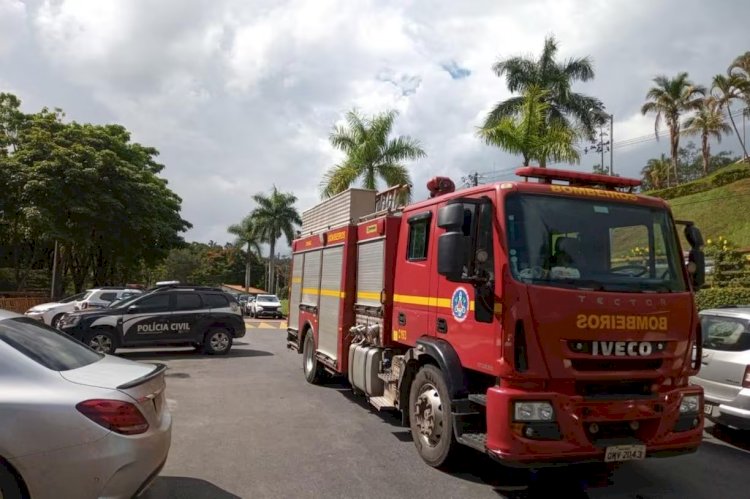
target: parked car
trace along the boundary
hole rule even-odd
[[[750,430],[750,305],[729,308],[709,309],[700,312],[703,340],[702,366],[700,372],[693,380],[704,388],[704,412],[706,417],[718,424],[744,430]]]
[[[156,288],[145,294],[123,302],[111,308],[75,312],[65,316],[60,323],[61,330],[102,353],[112,354],[120,347],[179,346],[191,345],[207,354],[225,354],[229,352],[234,339],[243,337],[246,331],[245,325],[239,305],[233,297],[217,288],[181,286],[175,285]]]
[[[259,294],[254,301],[249,302],[250,314],[253,317],[260,317],[267,316],[277,318],[282,318],[281,303],[276,295],[266,294]]]
[[[33,319],[4,310],[0,310],[0,439],[0,497],[6,499],[35,498],[130,498],[146,489],[162,469],[170,450],[172,419],[165,400],[165,365],[135,362],[98,353],[61,332]]]
[[[75,311],[93,308],[106,308],[111,302],[133,296],[143,294],[142,290],[138,289],[118,287],[102,287],[88,290],[84,297],[75,302]]]
[[[27,317],[38,320],[53,327],[57,327],[59,320],[67,313],[74,311],[76,301],[81,300],[87,293],[79,293],[65,298],[57,302],[51,302],[33,306],[24,313]]]

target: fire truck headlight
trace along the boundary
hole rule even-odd
[[[514,402],[514,421],[554,421],[555,417],[553,406],[548,402],[538,402]]]
[[[680,405],[680,414],[696,414],[699,412],[700,402],[700,395],[687,395],[682,398]]]

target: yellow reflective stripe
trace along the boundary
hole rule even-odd
[[[345,292],[336,290],[326,289],[321,289],[320,291],[320,295],[323,296],[333,297],[340,298],[344,298],[345,296]]]
[[[438,308],[445,308],[452,309],[451,298],[428,297],[424,296],[406,295],[394,295],[394,302],[396,303],[416,305],[437,307]],[[474,310],[474,302],[473,299],[470,303],[470,310]]]
[[[494,306],[494,313],[497,314],[501,314],[503,308],[502,303],[496,303]]]
[[[293,277],[291,281],[294,284],[300,283],[302,282],[302,278],[300,277]]]
[[[378,292],[358,292],[357,295],[357,299],[371,300],[380,301],[381,294]]]
[[[302,291],[303,294],[312,295],[317,295],[319,294],[319,290],[316,288],[303,288]]]

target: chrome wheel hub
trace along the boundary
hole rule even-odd
[[[112,342],[110,338],[105,335],[96,335],[91,338],[89,342],[89,346],[96,351],[100,353],[107,353],[111,351],[112,347]]]
[[[210,340],[210,345],[214,351],[221,351],[226,350],[229,345],[229,338],[227,334],[223,332],[220,332],[213,335]]]
[[[426,383],[420,389],[420,393],[417,399],[415,409],[415,415],[416,423],[422,443],[430,447],[434,447],[439,444],[443,431],[444,422],[442,402],[437,389],[431,383]]]

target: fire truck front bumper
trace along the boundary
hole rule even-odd
[[[647,398],[617,399],[586,398],[558,393],[530,392],[495,386],[488,390],[486,399],[487,419],[486,449],[489,455],[511,466],[538,467],[590,462],[616,462],[643,459],[647,457],[666,457],[694,452],[701,442],[703,431],[703,393],[701,387],[693,386],[676,389]]]

